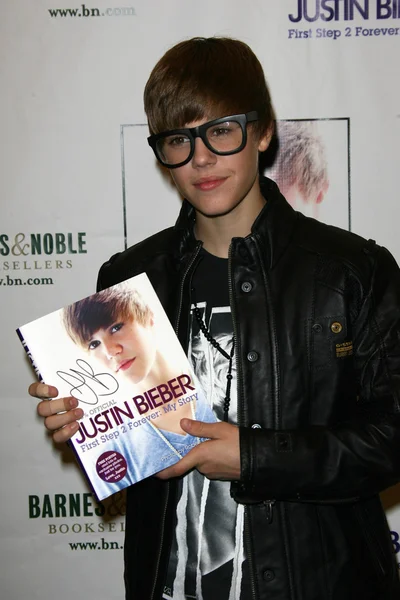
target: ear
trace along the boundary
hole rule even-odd
[[[153,311],[150,311],[149,320],[149,325],[152,327],[154,327],[155,322],[154,315]]]
[[[316,204],[319,204],[323,201],[324,197],[327,192],[329,188],[329,182],[327,181],[325,181],[320,190],[317,196],[316,200]]]
[[[260,138],[258,146],[258,150],[259,152],[263,152],[267,150],[271,141],[273,134],[274,128],[275,127],[271,126],[270,127]]]

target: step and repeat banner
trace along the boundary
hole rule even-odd
[[[67,0],[16,0],[2,3],[0,87],[1,174],[0,269],[1,326],[0,365],[1,374],[0,435],[2,481],[0,488],[0,593],[3,600],[40,600],[101,597],[115,600],[123,598],[124,495],[119,493],[101,504],[96,501],[66,446],[55,446],[43,428],[27,390],[34,376],[15,333],[15,328],[94,291],[98,268],[110,255],[173,223],[181,205],[167,176],[161,172],[146,141],[147,133],[142,102],[143,87],[154,64],[169,47],[187,37],[220,35],[236,37],[248,43],[261,60],[272,93],[281,143],[277,159],[267,173],[278,182],[292,205],[311,216],[372,238],[388,247],[400,261],[398,173],[400,126],[399,80],[400,0],[208,0],[98,1],[82,4]],[[400,550],[400,487],[383,494],[396,552]]]

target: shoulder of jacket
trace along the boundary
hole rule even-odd
[[[365,238],[352,232],[330,225],[323,223],[309,217],[299,214],[298,224],[295,235],[295,243],[310,252],[334,259],[351,264],[356,268],[362,268],[366,263],[371,264],[374,260],[382,248],[374,240]]]
[[[341,270],[345,268],[359,280],[365,290],[369,289],[373,281],[379,280],[384,281],[393,276],[398,277],[399,270],[396,261],[388,250],[371,239],[367,239],[361,236],[334,226],[325,224],[299,214],[298,223],[294,239],[295,244],[308,252],[318,255],[320,267],[324,271],[334,268]]]
[[[116,253],[106,262],[101,267],[98,275],[97,288],[99,290],[116,284],[144,271],[149,264],[158,256],[162,255],[171,257],[176,253],[177,243],[177,233],[175,227],[170,227],[155,234],[135,244],[124,251]]]

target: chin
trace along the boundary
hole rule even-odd
[[[233,212],[241,203],[241,199],[236,202],[229,203],[225,202],[220,202],[216,201],[207,203],[203,202],[196,203],[196,201],[192,204],[196,211],[202,215],[208,218],[216,218],[225,216]]]
[[[124,375],[125,380],[133,384],[137,384],[141,382],[143,378],[142,376],[137,374],[131,373],[126,373],[125,377]]]

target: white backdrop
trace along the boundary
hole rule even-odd
[[[0,101],[1,161],[0,282],[2,343],[0,349],[1,380],[0,431],[2,485],[0,489],[0,594],[5,600],[69,598],[72,593],[79,597],[122,599],[123,497],[116,496],[100,510],[68,450],[54,447],[35,415],[35,403],[25,391],[34,377],[15,333],[16,327],[94,291],[98,268],[111,254],[174,222],[180,203],[168,181],[159,172],[147,144],[142,92],[151,68],[167,48],[186,37],[224,35],[240,38],[252,47],[265,68],[278,119],[344,119],[349,125],[349,138],[328,142],[330,191],[319,217],[347,228],[350,201],[352,230],[387,246],[400,261],[399,218],[396,178],[400,129],[399,80],[400,3],[377,0],[327,2],[331,8],[322,9],[320,0],[204,0],[200,3],[186,0],[135,0],[127,7],[108,0],[97,0],[92,4],[76,4],[67,0],[61,9],[59,0],[2,2],[0,26]],[[395,488],[384,495],[394,539],[400,529],[400,490]],[[344,163],[351,171],[343,179]]]

